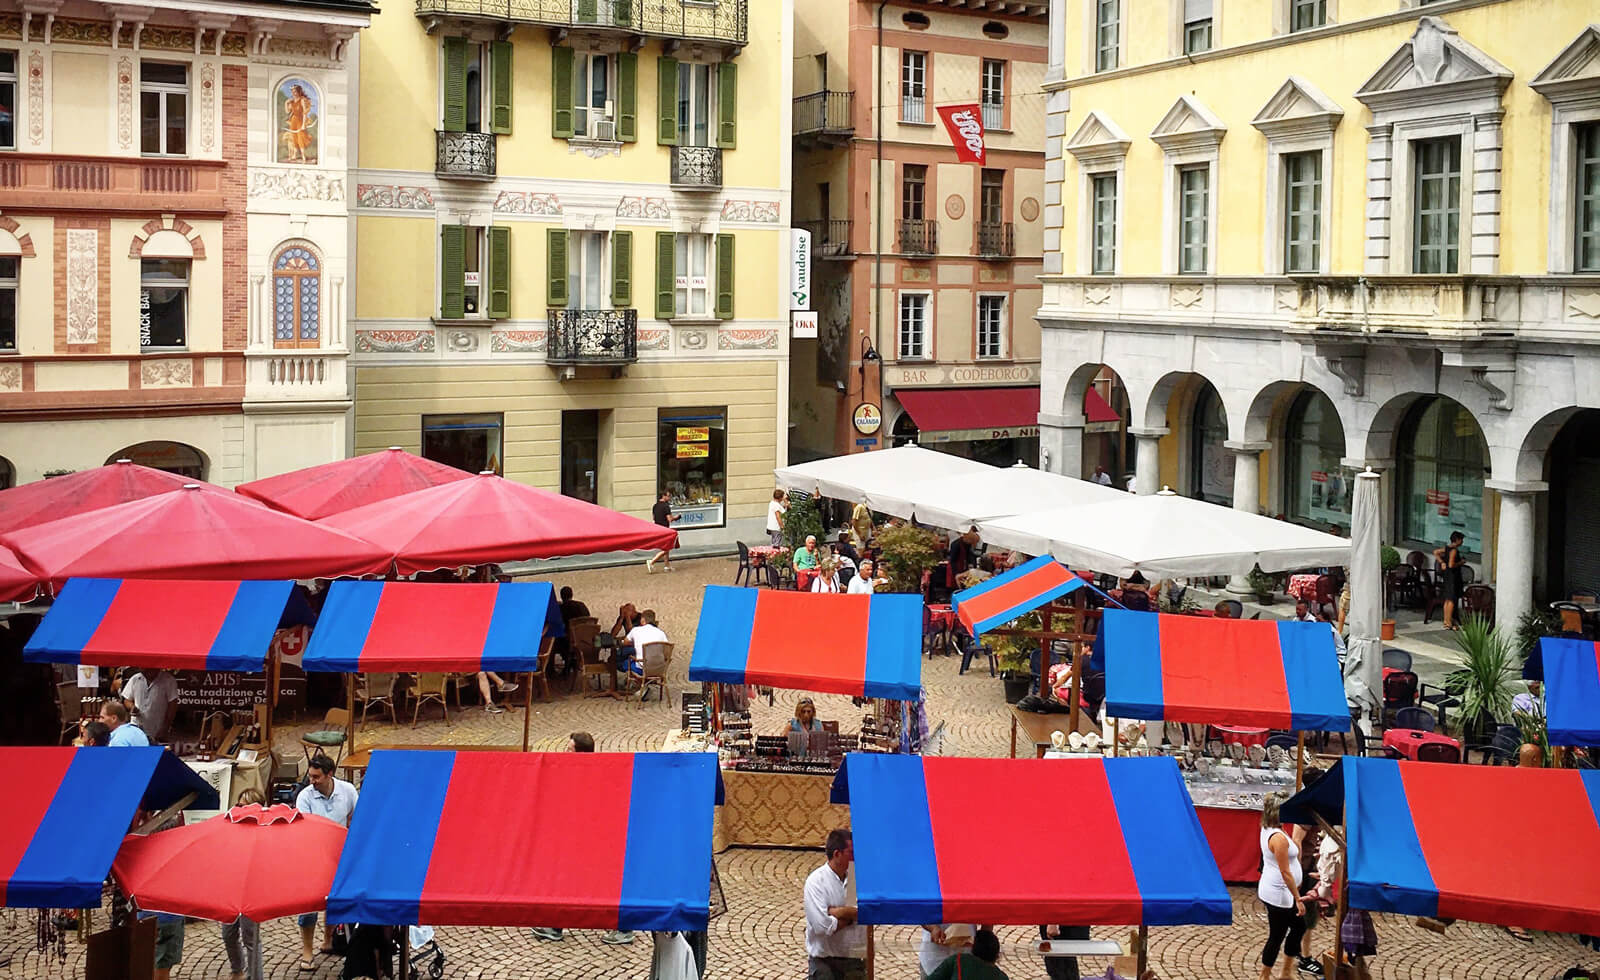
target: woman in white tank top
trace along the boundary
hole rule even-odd
[[[1298,846],[1282,825],[1279,809],[1287,794],[1271,793],[1265,799],[1259,839],[1262,856],[1262,871],[1257,895],[1266,907],[1269,932],[1262,954],[1260,980],[1272,980],[1272,969],[1277,960],[1280,947],[1287,954],[1280,978],[1293,977],[1296,963],[1301,954],[1301,940],[1305,931],[1304,908],[1299,892],[1302,874]]]

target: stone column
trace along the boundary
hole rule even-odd
[[[1535,494],[1547,491],[1548,485],[1542,482],[1524,481],[1513,482],[1492,480],[1485,483],[1486,488],[1497,491],[1500,498],[1499,520],[1495,560],[1496,624],[1508,632],[1514,630],[1520,617],[1532,607],[1532,596],[1535,547]]]
[[[1245,442],[1225,441],[1224,449],[1234,454],[1234,478],[1233,509],[1252,514],[1260,514],[1260,453],[1270,448],[1270,442]],[[1234,575],[1228,582],[1227,591],[1237,594],[1248,594],[1254,591],[1245,575]]]
[[[1393,130],[1392,124],[1368,125],[1366,177],[1367,206],[1364,232],[1365,242],[1363,270],[1370,275],[1388,272],[1391,249],[1391,217]]]
[[[1502,158],[1503,146],[1502,111],[1474,115],[1472,195],[1472,213],[1470,223],[1470,255],[1460,255],[1459,268],[1474,274],[1491,275],[1497,273],[1500,247]]]
[[[1040,469],[1049,472],[1074,478],[1082,478],[1082,452],[1084,421],[1080,415],[1075,421],[1065,416],[1047,414],[1041,412],[1038,417],[1041,454]]]
[[[1165,426],[1151,428],[1130,428],[1129,432],[1135,437],[1136,443],[1135,478],[1134,493],[1145,495],[1157,493],[1161,488],[1160,473],[1159,440],[1170,432]]]

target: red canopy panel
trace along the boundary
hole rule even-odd
[[[1000,439],[1016,434],[1016,430],[1037,426],[1040,404],[1039,387],[988,387],[925,389],[897,389],[894,394],[916,423],[920,433],[995,431],[1008,430]]]
[[[261,501],[277,509],[308,520],[316,520],[421,489],[469,478],[468,472],[406,452],[396,446],[386,450],[298,470],[239,485],[236,492]]]
[[[16,555],[8,548],[0,545],[0,601],[26,601],[35,597],[38,590],[38,577],[23,565]]]
[[[206,491],[231,495],[231,491],[193,479],[136,464],[125,459],[111,464],[18,486],[0,492],[0,533],[53,521],[123,503],[177,490],[189,485],[197,486]]]

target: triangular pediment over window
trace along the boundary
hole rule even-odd
[[[1330,133],[1337,128],[1344,114],[1341,107],[1308,81],[1297,76],[1290,76],[1252,119],[1252,125],[1269,137],[1297,135],[1320,135]]]
[[[1530,82],[1530,86],[1554,103],[1577,97],[1584,97],[1600,91],[1600,27],[1592,25],[1587,27],[1544,69]]]
[[[1190,95],[1183,95],[1174,103],[1151,133],[1152,139],[1168,151],[1204,148],[1215,148],[1226,134],[1226,126],[1213,112],[1196,98]]]
[[[1442,19],[1423,16],[1412,36],[1357,90],[1356,97],[1374,111],[1455,101],[1480,99],[1487,95],[1497,98],[1510,82],[1513,72],[1465,40]]]
[[[1132,141],[1127,134],[1108,117],[1097,111],[1091,111],[1068,142],[1066,147],[1083,165],[1119,160],[1125,156]]]

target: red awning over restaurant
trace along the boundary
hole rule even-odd
[[[304,519],[315,520],[411,492],[471,477],[468,472],[406,452],[396,446],[386,450],[310,467],[239,485],[237,492]]]
[[[1095,388],[1091,387],[1085,392],[1084,409],[1086,422],[1090,424],[1105,423],[1118,423],[1122,421],[1120,416],[1105,400]]]
[[[0,491],[0,534],[180,489],[187,485],[195,485],[204,490],[231,495],[231,491],[189,478],[122,460],[113,463],[53,478],[41,480]]]
[[[921,389],[898,389],[893,393],[915,422],[920,434],[946,434],[946,438],[932,441],[956,441],[969,439],[1014,438],[1022,436],[1022,430],[1036,428],[1040,404],[1038,386],[1023,387],[988,387]]]

